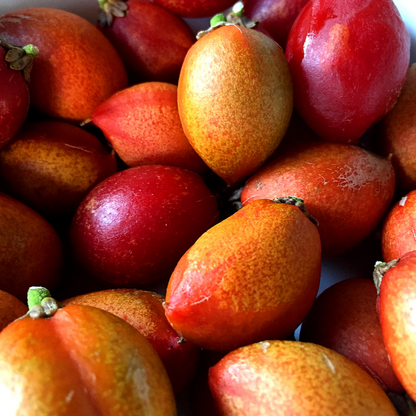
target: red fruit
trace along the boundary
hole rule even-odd
[[[165,316],[165,311],[163,305],[164,297],[156,293],[133,289],[111,289],[80,295],[60,302],[64,305],[75,304],[93,306],[107,311],[121,318],[136,328],[150,343],[155,349],[162,361],[166,369],[175,393],[182,391],[195,375],[200,354],[200,349],[190,342],[183,339],[170,325]]]
[[[404,390],[393,371],[385,348],[379,318],[376,311],[377,292],[372,280],[361,278],[352,278],[337,283],[331,286],[319,295],[302,325],[300,336],[301,341],[318,344],[336,351],[357,364],[371,375],[386,392],[404,393]]]
[[[259,199],[238,211],[203,234],[179,261],[168,283],[166,298],[166,316],[173,327],[187,339],[204,348],[216,351],[229,351],[240,346],[268,338],[285,338],[302,322],[316,297],[320,279],[321,253],[319,235],[316,227],[297,206]]]
[[[416,333],[414,329],[416,325],[415,307],[416,301],[416,251],[412,251],[403,255],[397,263],[392,265],[384,274],[381,279],[381,284],[376,275],[375,281],[379,291],[380,320],[383,334],[384,343],[388,352],[394,372],[411,398],[416,401]]]
[[[28,307],[20,300],[7,292],[0,290],[0,332],[8,325],[15,320],[21,317],[28,312]]]
[[[235,0],[153,0],[154,3],[157,3],[169,10],[183,17],[190,18],[194,18],[211,17],[216,14],[221,12],[230,7],[235,3]]]
[[[244,206],[255,200],[265,198],[272,199],[282,195],[291,195],[303,199],[310,212],[317,220],[319,224],[318,228],[321,238],[323,255],[328,256],[336,255],[352,248],[369,236],[386,212],[393,197],[395,189],[395,179],[393,167],[389,160],[358,147],[345,144],[310,140],[302,143],[288,144],[282,152],[276,152],[275,157],[248,179],[241,193],[241,201]]]
[[[131,167],[140,165],[159,164],[173,166],[191,170],[201,174],[206,173],[208,168],[189,143],[183,130],[178,113],[177,100],[177,87],[172,84],[156,82],[149,82],[136,85],[118,92],[96,108],[92,115],[92,122],[101,129],[115,151],[126,164]]]
[[[100,1],[100,7],[104,10],[109,10],[103,14],[110,21],[100,19],[99,27],[102,32],[112,43],[120,55],[127,70],[131,84],[146,81],[160,81],[177,83],[182,63],[187,52],[196,39],[194,34],[186,22],[168,10],[158,5],[147,1],[135,0],[121,1],[116,2],[111,1],[111,7],[117,7],[120,3],[123,7],[123,16],[116,17],[111,15],[110,1]]]
[[[25,120],[28,112],[30,99],[28,87],[22,73],[18,71],[11,69],[5,60],[6,50],[0,45],[0,83],[1,87],[0,92],[0,149],[4,146],[13,138],[20,128]]]
[[[293,77],[295,100],[295,107],[302,117],[317,134],[326,140],[347,143],[353,142],[360,138],[367,129],[390,110],[396,101],[403,85],[409,64],[410,46],[410,37],[395,5],[392,0],[367,0],[364,8],[362,0],[319,0],[309,2],[298,16],[290,32],[286,48],[286,54]]]
[[[90,117],[92,110],[107,98],[119,90],[127,86],[127,77],[125,69],[119,55],[111,44],[97,28],[86,20],[75,14],[61,10],[50,8],[31,8],[6,14],[0,17],[0,35],[13,44],[24,45],[31,43],[38,47],[39,52],[31,73],[30,92],[31,104],[35,109],[52,117],[78,123]]]
[[[71,244],[75,257],[86,271],[96,278],[118,286],[134,286],[149,283],[169,276],[183,253],[194,243],[197,238],[218,220],[218,208],[216,199],[207,188],[201,177],[193,172],[179,168],[157,165],[150,165],[126,169],[111,176],[94,188],[82,202],[76,213],[71,226]]]

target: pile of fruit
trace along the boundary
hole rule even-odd
[[[410,66],[410,37],[393,0],[247,0],[234,4],[234,0],[100,0],[96,26],[76,14],[58,9],[35,7],[0,15],[0,369],[1,415],[45,416],[50,415],[166,416],[178,414],[178,404],[186,397],[187,415],[325,415],[379,416],[416,414],[416,79],[416,64]],[[370,276],[355,276],[333,285],[319,295],[323,261],[349,252],[376,234],[381,256]],[[189,25],[193,18],[212,17],[210,26],[196,34]],[[293,333],[302,324],[298,340]]]

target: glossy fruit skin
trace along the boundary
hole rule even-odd
[[[95,187],[82,202],[75,215],[71,225],[71,245],[75,258],[87,272],[98,279],[116,286],[134,287],[169,277],[179,259],[201,234],[218,221],[218,203],[204,183],[201,177],[193,172],[178,168],[159,165],[149,165],[126,169],[111,176]]]
[[[0,108],[2,109],[0,113],[0,149],[8,143],[16,134],[26,119],[29,108],[30,97],[28,87],[21,72],[9,68],[5,60],[6,50],[0,46],[0,82],[2,87],[0,93]]]
[[[178,167],[191,170],[199,174],[208,173],[208,168],[189,143],[182,128],[179,116],[177,102],[177,86],[172,84],[159,82],[148,82],[134,85],[115,94],[95,109],[92,115],[92,122],[102,130],[107,139],[120,158],[130,167],[142,165],[158,164]]]
[[[398,263],[387,271],[384,275],[380,286],[379,305],[379,312],[384,342],[392,364],[395,373],[406,391],[413,400],[416,400],[416,340],[414,331],[415,321],[415,317],[413,312],[416,299],[416,251],[412,251],[403,255]]]
[[[414,103],[416,99],[416,64],[412,64],[407,71],[406,80],[396,104],[391,111],[382,118],[375,128],[375,134],[374,143],[378,152],[383,155],[390,156],[396,173],[396,185],[398,189],[403,195],[415,189],[416,189],[416,164],[415,160],[416,150],[416,116]]]
[[[45,216],[61,217],[73,215],[81,202],[91,189],[103,180],[117,171],[117,164],[115,156],[92,134],[80,128],[69,123],[55,120],[35,121],[25,123],[12,142],[0,150],[0,187],[3,191],[29,206],[33,209]]]
[[[125,17],[115,17],[111,26],[103,27],[99,25],[101,31],[115,47],[124,63],[129,77],[130,85],[146,81],[159,81],[173,83],[177,83],[182,63],[188,50],[196,40],[195,36],[188,24],[170,11],[158,5],[148,1],[134,0],[126,1],[127,13]]]
[[[286,45],[289,32],[296,18],[308,0],[244,0],[244,14],[252,20],[257,21],[264,27],[273,39],[284,49]]]
[[[367,0],[364,8],[362,0],[343,1],[339,0],[320,0],[307,3],[292,26],[286,47],[286,55],[292,74],[294,87],[295,107],[311,128],[325,140],[350,144],[360,138],[369,127],[387,113],[395,103],[402,88],[409,63],[410,49],[410,37],[397,9],[392,0]]]
[[[30,8],[6,14],[0,17],[0,35],[13,44],[21,46],[32,43],[40,50],[31,72],[31,81],[29,87],[32,107],[49,116],[75,123],[81,122],[89,118],[93,109],[111,95],[127,86],[127,74],[119,55],[111,44],[99,30],[89,22],[81,17],[67,11],[50,8]]]
[[[318,230],[297,207],[268,200],[258,200],[238,211],[203,234],[179,261],[169,281],[166,294],[166,315],[171,325],[187,339],[203,348],[216,351],[229,351],[243,345],[269,338],[286,338],[303,320],[315,299],[320,281],[321,251]]]
[[[221,27],[202,37],[190,49],[184,61],[178,84],[178,105],[181,122],[188,140],[207,165],[230,186],[241,181],[258,169],[273,152],[279,144],[288,127],[293,107],[292,86],[290,72],[282,50],[277,43],[262,33],[244,27],[231,25]]]
[[[209,380],[211,390],[222,415],[245,416],[259,415],[294,416],[350,416],[367,415],[379,416],[398,415],[387,396],[380,387],[367,373],[354,363],[336,352],[316,344],[293,341],[281,341],[269,340],[243,347],[227,354],[220,362],[210,369]]]
[[[317,220],[319,224],[318,228],[321,238],[323,256],[332,256],[340,254],[352,248],[365,239],[373,231],[388,209],[395,193],[395,179],[393,166],[389,160],[364,149],[351,145],[312,140],[294,143],[286,147],[249,178],[241,192],[241,201],[244,206],[258,199],[267,198],[271,199],[283,195],[296,196],[303,199],[309,211]]]
[[[153,0],[153,2],[158,4],[173,12],[178,15],[182,17],[189,18],[194,18],[211,17],[216,14],[221,12],[230,7],[235,3],[234,0]]]
[[[8,325],[15,320],[19,318],[28,312],[28,307],[20,300],[7,292],[0,290],[0,332]]]
[[[57,416],[77,415],[82,416],[104,414],[111,416],[122,415],[176,415],[174,396],[168,379],[160,359],[146,339],[136,330],[118,317],[97,308],[77,305],[71,305],[61,309],[51,318],[24,318],[9,325],[0,335],[0,379],[4,389],[7,393],[4,404],[3,412],[8,409],[4,415],[31,414],[34,409],[42,409],[42,414],[53,414]]]
[[[110,289],[78,295],[60,302],[65,306],[71,304],[93,306],[107,311],[126,321],[144,335],[156,351],[165,367],[175,393],[179,393],[189,384],[196,372],[199,363],[200,349],[190,342],[182,342],[182,337],[171,327],[166,318],[163,305],[164,297],[154,292],[134,289]]]
[[[414,230],[416,225],[416,190],[410,192],[399,200],[394,205],[389,211],[383,223],[381,245],[383,261],[387,262],[401,257],[408,252],[416,250],[416,246],[414,234]]]
[[[336,351],[357,364],[374,378],[386,393],[393,392],[404,395],[404,390],[393,371],[384,345],[380,322],[376,309],[377,292],[372,280],[363,278],[350,278],[334,284],[328,288],[318,296],[307,317],[302,324],[300,336],[301,341],[315,343]]]
[[[54,288],[61,278],[63,259],[63,252],[62,243],[58,235],[51,225],[39,214],[27,206],[5,194],[0,193],[0,274],[1,278],[0,289],[12,294],[22,301],[25,301],[28,288],[34,285],[41,285]]]

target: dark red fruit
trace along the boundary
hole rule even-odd
[[[221,12],[230,7],[235,3],[235,0],[153,0],[153,1],[168,9],[182,17],[190,18],[194,18],[211,17],[216,14]]]

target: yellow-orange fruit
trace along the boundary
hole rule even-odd
[[[166,316],[174,328],[195,344],[210,350],[229,351],[240,346],[268,338],[285,339],[302,321],[310,309],[316,296],[320,280],[321,250],[319,234],[316,227],[298,207],[267,200],[258,200],[238,211],[203,234],[179,261],[169,281],[166,296]]]
[[[209,376],[210,387],[217,405],[224,416],[288,416],[398,416],[388,397],[374,379],[356,364],[332,350],[315,344],[292,341],[264,341],[241,348],[226,355],[220,362],[210,369]]]
[[[198,40],[190,49],[184,60],[178,84],[178,104],[181,121],[188,140],[207,165],[230,185],[242,180],[259,168],[278,146],[288,127],[293,108],[293,97],[291,77],[286,59],[280,46],[266,35],[244,27],[231,25],[218,28]]]

